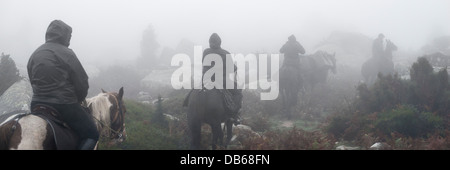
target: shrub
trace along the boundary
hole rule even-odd
[[[255,116],[250,118],[246,119],[243,120],[242,123],[251,127],[252,129],[253,130],[257,132],[263,132],[270,129],[271,127],[271,125],[269,121],[269,118],[265,115],[261,113],[257,113]]]
[[[357,111],[347,113],[337,113],[331,117],[331,118],[324,127],[324,130],[332,135],[336,138],[342,138],[345,140],[354,140],[370,131],[372,122],[373,122],[372,114],[368,115],[366,114],[362,114]]]
[[[410,95],[408,103],[416,105],[420,110],[424,110],[433,112],[436,111],[445,111],[448,109],[446,105],[447,104],[441,105],[442,101],[448,100],[448,92],[450,88],[448,80],[448,74],[446,69],[442,70],[435,74],[432,67],[426,58],[420,57],[417,62],[413,64],[410,73],[412,85],[410,89]]]
[[[247,139],[242,142],[243,149],[248,150],[268,150],[266,149],[275,150],[304,150],[308,149],[319,150],[325,150],[334,149],[334,145],[335,141],[333,137],[327,135],[319,131],[315,131],[311,132],[306,131],[293,127],[292,129],[286,130],[271,130],[267,131],[261,136],[257,136]]]
[[[376,122],[375,123],[375,128],[385,134],[390,134],[393,132],[397,132],[404,135],[411,137],[421,137],[433,132],[443,126],[443,121],[440,117],[433,114],[429,112],[420,112],[414,107],[410,105],[401,105],[398,107],[390,111],[379,114]]]
[[[408,96],[409,82],[402,80],[396,74],[393,76],[389,75],[385,76],[379,75],[377,81],[373,86],[369,88],[366,84],[360,84],[357,88],[358,94],[358,98],[356,101],[357,108],[365,113],[379,112],[384,110],[388,110],[393,108],[397,105],[403,103],[407,101]]]
[[[325,127],[325,131],[333,135],[337,138],[341,138],[344,135],[345,131],[349,126],[348,121],[349,123],[349,119],[350,119],[347,114],[343,115],[336,115],[332,116],[330,121],[328,125]]]

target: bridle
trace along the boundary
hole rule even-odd
[[[100,123],[103,127],[105,127],[109,129],[111,133],[109,133],[107,137],[108,137],[111,139],[115,139],[120,140],[124,139],[123,132],[125,131],[124,114],[122,106],[122,103],[115,94],[109,93],[109,95],[113,97],[115,101],[114,101],[116,105],[116,110],[117,110],[112,117],[113,118],[111,121],[110,125],[109,125],[93,116],[96,121]],[[118,124],[118,129],[117,127]]]
[[[116,131],[117,130],[112,130],[112,133],[113,131],[115,135],[111,137],[117,137],[118,140],[123,139],[123,133],[125,129],[124,116],[123,107],[122,109],[122,104],[123,104],[121,100],[119,100],[117,96],[113,94],[111,94],[115,100],[117,108],[116,106],[116,108],[117,112],[115,112],[113,120],[111,122],[111,126],[116,125],[120,126],[118,127],[120,128]]]

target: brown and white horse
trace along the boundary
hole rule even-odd
[[[0,116],[0,149],[23,150],[57,149],[56,141],[54,137],[55,133],[53,125],[46,120],[34,114],[25,113],[23,112],[19,113],[11,113]],[[96,96],[86,99],[85,106],[88,107],[92,115],[92,119],[96,122],[98,130],[100,134],[100,140],[107,138],[110,139],[111,143],[122,142],[126,137],[124,117],[126,110],[122,100],[123,94],[123,88],[120,88],[119,92],[105,92],[102,88],[102,92]],[[70,136],[74,136],[74,133],[69,130],[65,130]],[[78,138],[75,136],[74,141]]]

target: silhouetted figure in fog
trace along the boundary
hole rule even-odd
[[[300,60],[300,54],[304,54],[305,52],[305,50],[301,44],[297,41],[295,36],[293,35],[292,35],[288,37],[288,41],[284,44],[280,50],[281,51],[279,52],[284,54],[284,59],[283,66],[287,66],[287,65],[296,67],[297,69],[299,68]]]
[[[289,119],[290,117],[292,107],[297,104],[297,100],[298,93],[302,84],[302,79],[300,75],[300,54],[304,54],[305,50],[301,44],[297,41],[294,35],[288,37],[288,41],[284,44],[280,50],[280,53],[284,54],[284,59],[282,67],[280,69],[280,95],[282,100],[283,106],[283,111]]]
[[[373,41],[372,52],[372,56],[376,58],[383,57],[384,57],[384,40],[385,36],[381,33],[377,36],[379,37]]]
[[[210,54],[216,54],[220,56],[222,60],[223,66],[222,70],[223,76],[222,75],[223,81],[223,87],[225,90],[226,81],[228,77],[228,75],[234,73],[232,72],[227,72],[226,67],[228,65],[232,65],[234,64],[231,59],[228,60],[228,64],[226,58],[228,54],[231,54],[226,50],[221,48],[221,39],[218,35],[217,33],[213,33],[210,37],[209,42],[210,48],[208,48],[203,51],[203,55],[202,62],[204,62],[205,57]],[[215,64],[214,62],[211,66],[203,66],[202,71],[202,72],[204,76],[205,72],[212,68]],[[212,76],[211,80],[215,82],[215,76]],[[236,66],[234,66],[234,71],[236,71]]]
[[[393,42],[389,40],[384,41],[384,34],[379,34],[378,38],[374,40],[372,49],[373,53],[372,57],[365,62],[363,64],[361,68],[361,73],[363,76],[366,83],[370,85],[374,83],[377,78],[379,73],[383,75],[393,74],[395,72],[394,68],[394,64],[392,60],[393,56],[393,52],[398,50],[397,46]]]
[[[210,48],[204,49],[202,61],[203,62],[206,56],[210,54],[216,54],[220,56],[222,60],[223,65],[222,69],[223,77],[222,75],[223,81],[223,92],[225,97],[229,99],[227,100],[234,103],[227,103],[233,105],[235,106],[229,106],[230,111],[234,120],[232,120],[235,124],[239,124],[240,120],[239,119],[239,109],[241,108],[242,98],[242,90],[237,88],[236,81],[229,78],[231,74],[236,73],[237,68],[234,64],[229,52],[226,50],[221,48],[221,39],[217,33],[213,33],[210,37],[209,42]],[[226,89],[226,81],[234,81],[234,89]],[[213,64],[210,66],[204,66],[202,71],[204,76],[206,71],[213,67],[215,65]],[[227,71],[226,67],[229,65],[233,65],[233,71]],[[215,82],[215,75],[210,79]],[[227,57],[230,57],[228,60],[227,61]]]
[[[58,111],[58,117],[72,128],[80,138],[81,142],[78,148],[84,150],[90,149],[94,149],[99,138],[99,134],[95,123],[89,114],[82,108],[81,103],[87,96],[89,86],[88,81],[88,77],[83,67],[74,52],[69,47],[71,38],[72,28],[61,20],[54,20],[49,24],[45,37],[47,41],[34,52],[29,59],[27,67],[29,77],[33,91],[31,106],[32,111],[39,105],[44,105],[52,107]]]
[[[213,33],[210,37],[209,42],[210,48],[205,49],[203,52],[202,64],[205,58],[209,55],[213,55],[220,56],[223,65],[222,70],[215,70],[222,73],[222,86],[224,88],[219,90],[223,93],[227,108],[229,113],[232,114],[232,119],[231,121],[235,124],[240,124],[239,111],[241,107],[242,99],[242,89],[237,89],[236,76],[234,76],[234,80],[230,80],[230,74],[236,73],[237,69],[236,65],[234,65],[232,58],[228,54],[231,54],[226,50],[221,48],[221,39],[217,33]],[[221,67],[214,67],[216,63],[212,62],[210,66],[203,66],[202,71],[202,85],[204,88],[206,84],[211,82],[205,82],[203,78],[206,72],[210,69],[216,68],[217,69]],[[226,81],[234,81],[234,89],[226,89]],[[187,107],[188,99],[192,91],[191,89],[183,105]],[[226,68],[229,65],[233,65],[233,70],[228,72]],[[211,76],[211,81],[216,81],[216,75]],[[227,61],[227,57],[230,57],[228,60]]]
[[[203,65],[207,65],[211,64],[211,66],[204,66],[202,69],[202,89],[192,89],[187,96],[182,106],[187,106],[187,119],[192,149],[199,149],[201,145],[201,129],[203,123],[209,124],[212,132],[212,150],[216,149],[217,145],[226,147],[231,140],[232,134],[232,124],[240,124],[239,115],[239,111],[241,107],[242,99],[242,93],[241,89],[237,89],[236,81],[234,81],[234,89],[226,89],[226,81],[231,81],[229,75],[236,72],[237,68],[234,64],[229,52],[221,48],[221,38],[214,32],[210,37],[209,41],[210,47],[204,50],[202,59]],[[224,130],[226,128],[227,136],[225,144],[223,144]],[[222,61],[222,68],[218,63],[214,63],[214,61]],[[228,72],[226,71],[227,66],[234,68]],[[215,59],[209,64],[210,59]],[[218,80],[223,80],[221,85]],[[225,127],[220,125],[225,122]],[[233,80],[236,80],[236,76],[234,76]],[[223,88],[216,87],[222,85]],[[223,79],[219,79],[221,75]]]

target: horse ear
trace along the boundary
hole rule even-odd
[[[101,89],[102,94],[103,93],[108,93],[103,89]]]
[[[123,95],[124,91],[123,93],[123,87],[121,87],[118,94],[118,98],[122,99]]]

